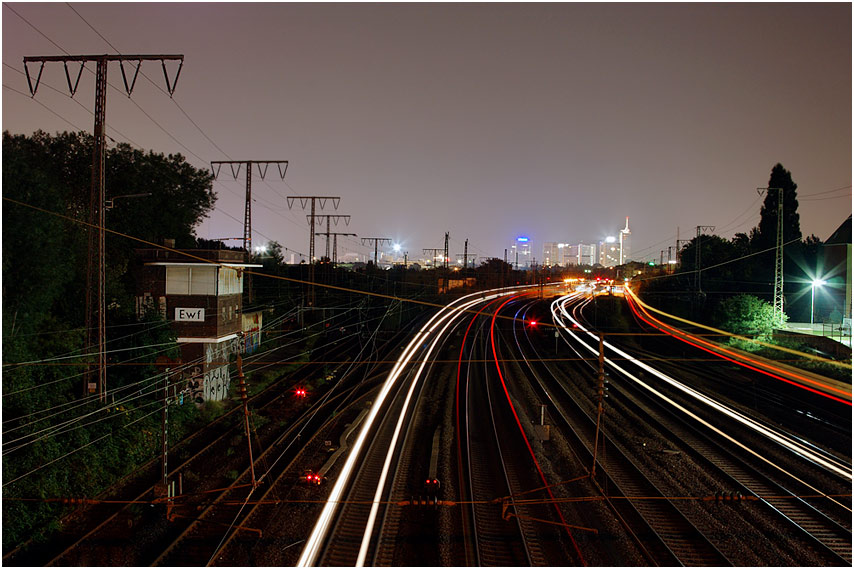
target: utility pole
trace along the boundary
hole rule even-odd
[[[354,233],[331,232],[333,233],[326,232],[328,233],[318,233],[315,235],[326,235],[328,240],[329,236],[332,236],[333,240],[332,254],[331,258],[332,266],[335,267],[337,263],[337,236],[358,236]]]
[[[601,420],[603,413],[603,401],[606,389],[604,385],[605,384],[604,363],[604,340],[603,335],[600,331],[599,336],[599,353],[598,362],[597,385],[597,415],[593,454],[593,462],[591,470],[591,478],[595,477],[599,436]]]
[[[696,226],[697,236],[695,247],[695,267],[696,271],[695,276],[695,287],[698,294],[702,294],[701,281],[701,235],[704,230],[713,231],[715,230],[715,226]]]
[[[465,268],[469,268],[468,262],[468,258],[470,257],[474,260],[476,258],[476,254],[468,255],[467,250],[468,252],[468,239],[466,239],[464,245],[463,264]]]
[[[237,180],[241,169],[244,165],[246,169],[245,180],[245,201],[244,224],[243,247],[246,252],[246,259],[248,263],[252,248],[251,193],[252,184],[252,166],[256,165],[258,169],[259,175],[262,181],[265,180],[266,174],[270,164],[276,164],[281,180],[284,180],[288,165],[288,160],[270,160],[266,161],[250,160],[245,160],[237,161],[230,160],[226,161],[211,161],[211,168],[214,179],[217,179],[223,164],[229,164],[234,180]]]
[[[783,266],[783,222],[784,192],[784,188],[776,188],[769,187],[765,188],[757,188],[757,192],[761,195],[763,191],[770,191],[774,190],[778,191],[778,199],[776,239],[775,275],[774,288],[774,300],[773,307],[774,313],[778,326],[782,325],[784,318],[784,294],[783,287],[784,283]]]
[[[438,257],[439,253],[444,250],[441,248],[422,248],[423,254],[432,254],[431,258],[434,263],[434,268],[438,268],[435,262],[436,258]]]
[[[322,233],[318,232],[316,235],[326,235],[326,257],[331,260],[332,259],[330,249],[330,237],[332,234],[330,230],[330,219],[337,227],[340,220],[344,220],[346,226],[349,226],[351,215],[338,215],[320,214],[315,216],[317,219],[321,220],[326,219],[326,232]],[[309,217],[307,214],[307,221]],[[352,233],[347,235],[353,235]]]
[[[379,244],[386,242],[391,243],[391,238],[370,237],[365,238],[361,238],[362,244],[363,246],[369,242],[373,241],[375,247],[374,258],[374,267],[377,268],[378,258],[378,248]]]
[[[447,272],[448,267],[449,253],[449,232],[445,232],[444,247],[444,259],[443,257],[445,271]]]
[[[237,181],[241,168],[245,165],[246,172],[245,177],[245,200],[243,246],[245,253],[245,262],[250,263],[252,248],[252,227],[251,204],[252,172],[252,165],[257,165],[260,178],[264,180],[270,164],[276,164],[281,179],[284,180],[288,165],[288,160],[261,161],[253,160],[231,161],[211,161],[211,169],[214,179],[217,179],[223,164],[229,164],[234,180]],[[251,304],[253,298],[252,275],[245,272],[246,286],[248,300]]]
[[[97,351],[97,380],[94,366],[89,366],[84,383],[84,396],[98,391],[100,403],[106,403],[106,381],[105,258],[105,183],[104,174],[106,141],[105,134],[107,75],[109,62],[118,60],[127,95],[131,95],[143,61],[161,61],[168,93],[172,97],[183,65],[183,55],[77,55],[24,57],[23,62],[30,92],[35,97],[46,62],[63,62],[70,95],[74,97],[86,62],[96,62],[95,87],[92,172],[90,194],[86,306],[86,347],[88,354]],[[180,61],[179,66],[173,80],[169,78],[165,61]],[[30,75],[28,63],[41,63],[34,84]],[[73,82],[68,67],[68,63],[79,63],[80,67]],[[134,71],[130,84],[123,64],[126,60]]]
[[[315,301],[315,291],[313,286],[315,273],[314,256],[315,258],[315,229],[316,205],[319,200],[321,211],[325,206],[327,200],[331,200],[333,204],[334,209],[337,210],[341,198],[336,196],[286,196],[289,209],[292,209],[295,200],[299,200],[302,209],[305,210],[307,205],[310,203],[310,215],[306,217],[309,219],[310,227],[309,254],[309,272],[310,292],[309,305],[313,306]]]
[[[250,425],[249,420],[250,415],[248,407],[248,399],[247,386],[245,382],[242,365],[242,357],[238,352],[236,361],[239,381],[239,392],[242,402],[244,413],[244,427],[248,445],[251,479],[252,489],[256,488],[259,484],[256,480],[254,468],[254,462],[252,450]]]

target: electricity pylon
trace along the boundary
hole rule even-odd
[[[70,94],[74,98],[86,62],[96,62],[92,168],[89,213],[89,230],[86,297],[86,348],[89,355],[97,350],[97,381],[93,381],[96,370],[90,365],[84,384],[84,396],[98,391],[100,403],[106,402],[106,327],[105,310],[105,184],[104,175],[106,140],[105,135],[105,114],[108,62],[118,61],[127,95],[131,96],[143,61],[161,61],[168,93],[172,97],[183,65],[183,55],[104,55],[31,56],[22,58],[31,95],[35,97],[46,62],[59,62],[63,63]],[[169,80],[165,61],[181,61],[173,80]],[[38,73],[33,84],[27,63],[41,63]],[[73,83],[68,67],[68,63],[81,63]],[[126,60],[134,72],[130,84],[123,65]],[[136,62],[135,70],[132,62]]]
[[[378,245],[384,242],[392,243],[390,238],[368,237],[366,238],[361,238],[362,244],[364,245],[368,242],[373,241],[375,246],[374,261],[374,267],[377,268],[378,256]]]
[[[317,233],[317,235],[326,235],[328,240],[331,235],[333,239],[331,262],[333,267],[335,267],[337,263],[337,236],[352,236],[356,237],[358,235],[354,233],[330,232],[327,231],[326,233]]]
[[[321,210],[324,208],[327,201],[331,200],[335,209],[337,210],[341,198],[336,196],[287,196],[288,209],[292,208],[295,200],[299,200],[303,211],[310,202],[310,213],[307,217],[310,225],[309,256],[309,272],[310,290],[309,305],[314,305],[315,299],[315,291],[313,286],[315,273],[315,231],[316,205],[319,200]]]
[[[316,233],[316,235],[326,235],[326,257],[331,260],[330,251],[330,237],[332,234],[330,231],[330,221],[333,221],[336,227],[341,219],[345,220],[345,225],[349,226],[351,215],[338,215],[320,214],[315,216],[318,220],[326,219],[326,231]],[[310,216],[306,215],[307,219]]]
[[[774,298],[773,311],[778,326],[782,326],[784,319],[784,294],[783,287],[784,283],[783,266],[783,222],[784,188],[777,188],[767,187],[757,189],[761,196],[762,191],[767,191],[778,190],[778,196],[777,223],[776,232],[776,252],[775,265]]]
[[[240,169],[245,165],[246,169],[246,191],[244,221],[244,227],[243,246],[246,253],[247,263],[252,250],[252,229],[251,206],[251,198],[252,166],[257,165],[260,178],[264,180],[270,164],[276,164],[281,179],[284,180],[288,165],[288,160],[272,160],[268,161],[248,160],[234,161],[231,160],[227,161],[212,161],[211,164],[212,173],[215,180],[217,179],[221,168],[223,164],[229,164],[234,180],[237,180],[240,173]]]

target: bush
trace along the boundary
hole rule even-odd
[[[718,327],[735,334],[751,337],[766,341],[772,337],[774,330],[779,324],[775,316],[773,306],[769,303],[751,295],[739,295],[727,299],[721,302],[714,314],[714,320]]]

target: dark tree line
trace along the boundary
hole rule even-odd
[[[105,407],[84,401],[81,359],[73,357],[83,352],[88,237],[87,226],[91,185],[92,137],[84,133],[49,134],[39,131],[30,136],[3,133],[3,210],[2,214],[3,288],[3,486],[4,551],[31,536],[39,537],[53,526],[63,506],[34,502],[16,502],[9,498],[91,496],[142,461],[155,457],[159,433],[159,414],[149,415],[153,396]],[[117,200],[106,214],[106,227],[151,243],[172,237],[180,248],[195,246],[194,228],[213,207],[215,199],[209,173],[194,168],[181,156],[146,152],[121,143],[105,153],[106,197],[150,192],[146,197]],[[153,316],[139,322],[135,313],[134,288],[129,272],[135,248],[146,247],[144,243],[107,232],[106,251],[107,346],[109,363],[136,357],[141,362],[153,362],[157,355],[178,356],[168,324]],[[156,372],[154,366],[109,367],[109,390],[147,382]],[[94,411],[91,423],[49,437],[38,433],[62,420],[81,416]],[[190,404],[174,411],[170,420],[177,434],[182,423],[192,419],[196,410]]]

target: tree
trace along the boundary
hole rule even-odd
[[[3,134],[3,196],[72,218],[76,222],[9,203],[3,206],[3,268],[5,276],[3,294],[4,311],[21,311],[22,307],[37,304],[45,313],[50,312],[77,325],[84,320],[82,301],[88,254],[87,227],[91,179],[92,137],[85,133],[63,133],[53,136],[38,130],[31,136]],[[181,155],[166,155],[135,149],[125,143],[106,151],[105,162],[106,197],[150,192],[149,196],[115,201],[113,208],[105,212],[106,228],[153,243],[169,237],[175,239],[178,247],[195,246],[194,229],[212,209],[215,202],[211,175],[188,164]],[[139,241],[108,232],[106,239],[107,304],[132,313],[134,284],[128,270],[134,260],[134,249],[146,246]]]
[[[776,323],[776,318],[773,305],[752,295],[739,295],[725,299],[718,305],[714,319],[720,328],[739,335],[758,338],[764,341],[772,337]]]
[[[772,169],[765,198],[760,211],[760,220],[756,237],[755,250],[759,251],[776,247],[777,239],[777,226],[780,191],[773,188],[782,188],[783,194],[783,242],[786,243],[795,239],[800,240],[802,236],[799,221],[797,194],[797,184],[793,182],[790,171],[789,173],[779,162]]]
[[[3,462],[4,497],[92,495],[154,453],[149,432],[157,433],[157,418],[150,413],[151,397],[135,399],[120,409],[82,401],[80,406],[68,406],[81,395],[80,360],[66,359],[67,366],[9,364],[33,362],[82,353],[88,251],[88,220],[91,166],[92,137],[84,133],[47,134],[39,131],[30,136],[3,134],[3,224],[2,228],[3,280],[3,391],[4,444],[19,438],[18,446],[5,454]],[[118,201],[106,214],[106,228],[152,242],[173,237],[180,248],[194,245],[193,230],[214,205],[211,175],[188,164],[182,156],[157,154],[121,145],[106,152],[106,198],[124,194],[151,193],[148,197]],[[117,350],[115,358],[137,357],[148,363],[164,351],[163,345],[175,341],[164,322],[156,319],[137,322],[134,313],[134,283],[128,271],[136,249],[146,244],[114,233],[106,233],[107,320],[109,348]],[[49,527],[61,509],[60,505],[4,501],[4,549]],[[155,370],[147,366],[118,366],[111,370],[110,389],[150,382]],[[61,434],[39,435],[64,421],[87,417],[89,412],[97,419]],[[70,468],[67,456],[72,456],[78,468]],[[188,405],[185,413],[193,414],[195,408]]]

